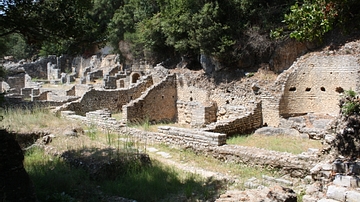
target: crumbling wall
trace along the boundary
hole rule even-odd
[[[10,93],[13,93],[20,94],[21,89],[25,87],[25,73],[22,73],[14,75],[8,77],[6,81],[7,83],[10,87]]]
[[[337,114],[339,110],[338,101],[342,91],[351,89],[357,91],[360,78],[358,72],[360,68],[357,57],[350,55],[341,55],[323,56],[311,55],[301,59],[290,68],[286,74],[287,78],[286,82],[283,87],[283,93],[280,101],[279,112],[281,116],[286,117],[310,113]]]
[[[47,65],[49,62],[53,64],[57,64],[57,57],[54,55],[52,55],[45,58],[40,58],[40,59],[36,61],[31,63],[27,63],[19,66],[22,67],[23,67],[25,71],[30,77],[34,78],[43,79],[47,79]]]
[[[178,74],[177,77],[177,101],[176,103],[178,112],[177,113],[177,122],[181,124],[191,124],[200,126],[206,123],[209,123],[214,120],[212,116],[206,116],[210,119],[206,120],[205,109],[206,108],[210,107],[214,104],[209,100],[210,92],[204,89],[199,88],[194,86],[188,85],[187,80],[182,75]],[[216,122],[216,110],[213,115]],[[209,112],[211,110],[206,110]]]
[[[21,94],[25,100],[26,99],[31,98],[31,96],[33,92],[33,88],[22,88],[21,90]]]
[[[189,124],[193,127],[203,127],[207,124],[211,123],[212,122],[216,122],[217,104],[212,102],[205,105],[199,102],[195,101],[187,101],[189,102],[178,100],[176,103],[177,108],[178,112],[178,117],[177,115],[178,120],[177,122],[181,124]]]
[[[76,101],[68,104],[64,106],[59,109],[60,111],[67,110],[74,111],[78,114],[84,115],[86,112],[93,111],[106,108],[113,112],[117,112],[122,110],[122,106],[137,98],[141,96],[144,91],[153,85],[152,79],[149,75],[149,77],[145,78],[143,82],[139,83],[132,88],[128,89],[108,90],[98,90],[92,89],[88,91],[81,97],[80,101]],[[81,85],[75,87],[75,93],[77,88],[82,86]]]
[[[153,86],[145,92],[142,96],[137,99],[132,101],[127,105],[123,106],[123,115],[124,119],[128,122],[139,122],[148,119],[151,121],[159,122],[160,121],[175,121],[177,112],[176,105],[177,96],[176,85],[176,80],[175,75],[169,75],[161,82]]]
[[[259,102],[253,110],[253,111],[242,116],[237,117],[235,118],[227,119],[213,123],[208,125],[206,129],[208,131],[222,133],[226,133],[227,135],[236,134],[243,134],[249,132],[251,132],[258,128],[262,126],[262,111],[261,102]]]

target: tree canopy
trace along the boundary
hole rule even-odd
[[[225,1],[213,0],[114,0],[110,1],[106,0],[1,0],[0,5],[0,43],[5,47],[9,47],[9,41],[4,38],[14,34],[13,38],[21,36],[27,44],[40,51],[41,54],[82,53],[88,45],[106,43],[111,44],[115,51],[119,51],[119,41],[126,41],[131,44],[131,50],[136,58],[144,58],[151,61],[158,62],[174,55],[195,55],[204,54],[212,56],[224,63],[231,65],[247,50],[262,49],[268,49],[262,44],[254,44],[251,40],[256,40],[259,35],[264,36],[269,40],[287,36],[303,41],[312,41],[320,39],[331,30],[337,27],[346,28],[350,27],[360,28],[360,1],[356,0],[276,0],[272,1],[260,0],[229,0]],[[6,52],[4,47],[1,54]]]

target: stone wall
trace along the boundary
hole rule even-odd
[[[172,137],[172,141],[176,142],[177,145],[190,146],[196,147],[198,146],[205,147],[209,145],[214,146],[220,146],[226,144],[226,134],[209,132],[181,128],[166,126],[159,126],[158,129],[159,133],[165,134],[166,135]]]
[[[217,106],[216,103],[210,103],[206,105],[196,101],[187,101],[189,102],[179,100],[176,102],[176,106],[178,111],[177,122],[180,124],[189,124],[193,127],[204,127],[205,125],[216,121]]]
[[[92,86],[85,84],[77,84],[75,85],[70,89],[66,91],[66,95],[69,96],[82,96],[88,91],[92,88]]]
[[[80,101],[75,101],[68,104],[58,109],[60,111],[67,110],[74,111],[78,114],[85,115],[86,112],[93,111],[100,109],[108,109],[112,112],[118,112],[122,110],[122,106],[137,98],[141,96],[144,91],[154,84],[151,77],[147,77],[141,83],[137,83],[134,87],[128,89],[108,90],[98,90],[92,89],[88,91],[81,97]]]
[[[360,70],[360,66],[358,62],[359,58],[351,55],[343,55],[321,56],[311,55],[301,59],[290,68],[283,76],[287,78],[283,86],[283,94],[280,101],[279,112],[281,116],[286,117],[308,113],[337,114],[339,110],[338,101],[343,91],[351,89],[358,92],[359,90],[358,86],[360,79],[358,72]]]
[[[256,129],[262,126],[262,109],[261,102],[259,102],[253,110],[253,111],[242,116],[241,116],[234,118],[222,120],[215,123],[209,124],[205,130],[215,132],[226,133],[227,135],[236,134],[242,134],[250,132],[252,132]]]
[[[24,97],[22,98],[28,99],[26,98],[31,98],[33,92],[33,88],[22,88],[21,91],[21,95]]]
[[[25,73],[21,73],[19,74],[13,75],[8,77],[6,81],[7,83],[10,87],[10,93],[13,93],[20,94],[20,89],[24,88],[25,86]]]
[[[40,58],[40,59],[34,62],[21,65],[20,67],[23,67],[26,73],[29,74],[30,77],[34,78],[43,79],[47,79],[47,65],[50,61],[53,64],[57,64],[57,57],[55,56],[49,56],[45,58]]]
[[[43,91],[45,92],[41,92],[39,95],[33,96],[31,97],[31,101],[47,101],[48,99],[48,93],[49,95],[50,91]]]
[[[176,85],[176,80],[175,75],[169,75],[161,82],[155,85],[150,88],[141,96],[139,98],[132,101],[127,105],[123,106],[123,117],[126,122],[140,122],[146,120],[158,122],[163,121],[175,121],[177,112],[176,105],[177,96]]]
[[[225,145],[226,138],[225,134],[209,132],[197,130],[164,126],[158,128],[160,132],[151,132],[127,127],[122,123],[113,119],[109,111],[99,110],[98,111],[86,113],[86,117],[77,115],[73,112],[63,111],[61,115],[66,118],[76,120],[80,120],[87,124],[94,124],[100,127],[105,131],[110,131],[116,133],[125,134],[129,135],[139,141],[146,142],[150,144],[155,143],[162,143],[179,147],[192,149],[196,152],[200,152],[218,159],[224,161],[250,165],[277,168],[285,174],[289,174],[294,177],[303,177],[309,174],[311,169],[318,163],[318,158],[313,154],[302,154],[296,155],[288,153],[272,151],[256,148],[231,145]]]

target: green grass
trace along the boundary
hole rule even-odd
[[[236,184],[232,184],[233,187],[243,190],[245,189],[244,184],[247,180],[254,177],[261,180],[263,175],[274,176],[278,176],[276,169],[257,167],[259,166],[248,166],[244,164],[235,163],[231,162],[227,162],[221,161],[216,159],[211,156],[202,155],[191,150],[190,149],[184,150],[173,148],[163,144],[158,147],[161,151],[164,151],[170,154],[173,160],[182,164],[186,164],[187,166],[191,166],[201,168],[209,171],[222,173],[226,173],[230,175],[238,177],[240,181]],[[153,153],[149,155],[154,155]]]
[[[50,112],[50,110],[44,107],[34,106],[36,107],[23,109],[21,108],[8,108],[0,110],[0,115],[5,118],[0,122],[0,128],[6,128],[11,131],[21,133],[27,133],[43,131],[47,130],[49,128],[53,129],[56,132],[61,132],[65,130],[74,126],[78,126],[80,124],[76,121],[69,121],[61,118]]]
[[[70,166],[60,158],[47,155],[40,149],[32,149],[26,153],[24,165],[35,186],[37,196],[40,201],[98,201],[106,196],[119,196],[140,201],[174,201],[179,197],[186,201],[208,200],[217,195],[222,189],[222,185],[219,181],[210,180],[210,181],[193,174],[181,172],[172,167],[165,166],[154,160],[151,166],[140,169],[129,169],[124,175],[119,175],[113,179],[103,179],[91,180],[87,172],[80,168],[75,168]]]
[[[34,184],[37,196],[40,201],[75,201],[75,198],[83,198],[82,193],[79,189],[82,186],[90,186],[87,188],[92,188],[93,184],[88,184],[89,178],[87,174],[84,170],[80,169],[72,168],[61,159],[57,157],[53,157],[45,154],[42,150],[36,148],[26,152],[25,157],[24,166]]]
[[[319,149],[323,147],[320,141],[306,139],[299,137],[290,136],[284,135],[269,136],[257,135],[239,135],[231,137],[227,140],[227,144],[233,145],[237,145],[253,147],[261,148],[271,150],[282,152],[288,152],[294,154],[299,154],[306,151],[310,148],[317,148]]]

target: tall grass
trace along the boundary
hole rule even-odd
[[[50,112],[49,108],[35,106],[31,108],[9,108],[1,109],[0,114],[4,119],[0,123],[0,127],[9,129],[8,130],[20,133],[26,133],[46,130],[50,128],[54,131],[60,132],[74,125],[78,125],[79,123],[75,121],[70,121],[62,119],[54,114]]]

